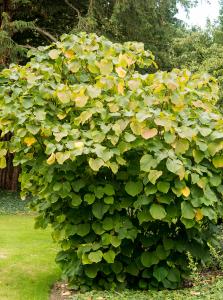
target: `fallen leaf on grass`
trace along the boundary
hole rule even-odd
[[[201,292],[191,291],[190,294],[194,296],[198,296],[201,295]]]
[[[71,292],[69,291],[65,291],[67,292],[62,292],[62,296],[70,296],[71,294]]]

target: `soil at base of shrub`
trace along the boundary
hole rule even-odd
[[[190,280],[187,280],[183,282],[183,284],[182,288],[185,289],[191,288],[196,286],[204,284],[205,285],[209,285],[213,284],[216,279],[220,277],[223,277],[223,271],[219,270],[207,269],[199,273],[199,280],[198,282]],[[64,282],[56,282],[52,288],[50,298],[49,300],[71,300],[76,292],[72,290],[68,289],[68,285]],[[200,295],[200,293],[192,291],[190,294],[196,296]]]
[[[58,282],[54,284],[51,291],[50,300],[67,300],[71,299],[72,295],[72,292],[69,290],[68,289],[67,284],[63,282]]]

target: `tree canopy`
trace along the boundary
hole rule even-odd
[[[177,28],[183,24],[175,17],[177,10],[177,4],[181,3],[185,8],[189,8],[195,1],[158,0],[113,0],[109,1],[105,0],[85,0],[83,1],[71,0],[2,0],[0,3],[1,19],[0,44],[1,64],[3,67],[7,65],[11,62],[24,61],[27,50],[31,47],[46,44],[55,40],[63,33],[84,31],[89,32],[95,32],[106,36],[113,40],[122,42],[130,40],[143,42],[147,48],[154,52],[161,67],[168,69],[170,62],[170,47],[172,39],[176,34]]]

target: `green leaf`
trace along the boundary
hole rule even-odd
[[[107,252],[103,254],[103,257],[107,263],[112,264],[113,264],[116,256],[115,252],[112,250],[111,250],[107,251]]]
[[[153,159],[152,155],[147,154],[143,156],[142,157],[140,160],[140,169],[145,172],[149,172],[151,168],[155,168],[157,165],[157,163],[155,159]]]
[[[211,134],[212,130],[211,128],[206,127],[203,127],[199,128],[199,130],[202,136],[206,137],[207,136]]]
[[[165,250],[170,250],[174,248],[174,241],[168,238],[167,239],[164,235],[163,242],[163,243]]]
[[[112,218],[111,217],[107,217],[103,220],[102,225],[105,230],[112,230],[114,227],[114,223]]]
[[[163,206],[154,203],[154,204],[151,205],[150,209],[150,213],[153,218],[159,220],[161,220],[165,218],[167,214]]]
[[[137,182],[129,181],[125,186],[125,191],[130,195],[133,197],[134,197],[140,193],[141,193],[143,189],[143,185],[142,182],[138,181]]]
[[[110,234],[106,233],[104,233],[101,238],[102,242],[102,245],[110,245],[111,244],[111,240],[112,236]]]
[[[162,267],[157,267],[159,268],[155,268],[154,272],[153,270],[153,276],[158,280],[156,281],[161,282],[167,277],[168,273],[168,270],[166,268]]]
[[[172,282],[180,282],[180,272],[177,268],[173,268],[169,270],[167,278],[169,280]]]
[[[151,184],[150,184],[146,186],[144,190],[146,195],[148,196],[156,193],[157,191],[157,187]]]
[[[84,197],[84,201],[85,201],[90,205],[94,203],[95,199],[95,195],[93,194],[85,194]]]
[[[109,196],[111,196],[115,194],[115,191],[113,185],[109,184],[106,184],[104,188],[104,193]]]
[[[194,148],[193,152],[193,156],[196,163],[200,163],[203,159],[205,156],[203,152],[202,151],[196,150]]]
[[[102,219],[105,213],[108,211],[109,207],[109,206],[104,204],[101,202],[96,202],[98,203],[94,203],[92,207],[92,212],[95,217],[99,219]]]
[[[63,213],[62,215],[57,216],[56,219],[58,223],[63,223],[65,221],[66,217]]]
[[[194,209],[192,205],[187,201],[183,201],[181,204],[182,217],[186,219],[193,219],[195,215]]]
[[[169,256],[170,252],[171,251],[167,251],[164,247],[165,246],[159,245],[158,245],[156,249],[156,253],[158,257],[160,260],[164,260]]]
[[[153,198],[152,200],[152,197],[149,197],[145,195],[141,195],[136,199],[138,200],[134,202],[133,206],[137,209],[141,208],[143,205],[147,205],[152,202]]]
[[[6,159],[3,155],[3,157],[0,157],[0,169],[2,169],[6,168],[7,164],[6,163]]]
[[[143,265],[143,266],[148,268],[153,265],[157,264],[159,261],[159,260],[155,252],[146,252],[142,253],[141,257],[141,261]]]
[[[212,156],[213,156],[217,153],[223,149],[223,142],[221,139],[220,141],[216,141],[209,144],[208,146],[208,150],[211,155]]]
[[[88,254],[87,253],[83,253],[82,256],[81,260],[82,258],[82,264],[84,265],[88,264],[89,265],[93,263],[88,259]]]
[[[98,222],[94,222],[92,225],[92,228],[96,234],[101,235],[106,231],[104,230],[102,224]]]
[[[154,170],[150,170],[148,177],[149,181],[153,184],[155,184],[157,180],[163,173],[162,171]]]
[[[136,139],[135,135],[131,134],[127,132],[126,132],[124,136],[124,137],[126,141],[127,142],[131,142],[136,140]]]
[[[104,196],[104,188],[103,188],[100,186],[96,186],[94,189],[95,196],[100,199]]]
[[[86,265],[86,267],[84,269],[85,274],[90,278],[92,278],[92,279],[96,277],[97,275],[98,269],[97,265],[93,264],[89,265]]]
[[[137,214],[137,218],[138,218],[140,224],[143,224],[141,223],[151,221],[153,220],[149,211],[146,207],[145,209],[144,209]]]
[[[161,181],[157,183],[157,187],[158,191],[159,191],[166,194],[167,193],[168,193],[170,187],[170,183],[168,182]]]
[[[210,177],[209,181],[212,186],[217,187],[221,184],[221,177],[216,175],[215,175],[211,177]]]
[[[84,180],[80,179],[80,180],[73,181],[72,184],[73,190],[78,193],[84,186],[85,188],[86,182]]]
[[[111,268],[115,274],[118,274],[122,271],[123,267],[121,262],[115,262],[115,263],[111,265]]]
[[[184,154],[189,148],[189,144],[188,140],[184,139],[181,139],[177,140],[175,147],[175,150],[176,154]]]
[[[90,231],[90,224],[86,223],[85,224],[81,224],[77,225],[77,234],[82,237],[86,236]]]
[[[184,179],[185,171],[184,167],[181,161],[176,159],[172,159],[168,158],[166,164],[167,169],[171,172],[175,174],[180,175],[178,176],[182,179],[183,177]]]
[[[195,226],[195,220],[193,219],[188,219],[181,217],[181,221],[185,226],[186,229],[189,229]]]
[[[82,202],[82,200],[80,196],[76,194],[72,194],[72,199],[71,203],[73,207],[75,207],[79,206]]]
[[[139,268],[137,266],[135,262],[130,263],[126,268],[125,271],[130,274],[134,276],[138,276],[139,272]]]
[[[38,126],[31,124],[27,124],[26,127],[29,132],[34,135],[35,135],[39,132],[40,128],[40,126]],[[56,149],[55,147],[54,151]]]
[[[165,132],[164,135],[164,141],[165,139],[166,143],[171,144],[175,141],[176,137],[175,134],[173,134],[169,132]]]
[[[115,247],[119,247],[121,244],[121,240],[116,236],[112,236],[111,239],[111,244]]]
[[[223,156],[219,155],[215,157],[214,157],[212,161],[214,166],[216,167],[214,168],[223,168]]]
[[[217,219],[217,213],[212,208],[208,207],[202,207],[201,209],[201,213],[204,214],[202,215],[207,217],[211,220],[214,220],[216,223]]]
[[[97,250],[99,251],[91,252],[89,253],[88,257],[91,262],[96,263],[100,262],[102,260],[103,254],[101,250]]]
[[[109,196],[111,197],[106,197],[104,198],[104,202],[107,204],[113,204],[114,202],[114,197]]]
[[[209,185],[207,185],[204,190],[204,194],[206,199],[207,199],[210,204],[214,204],[213,203],[218,201],[218,199],[214,191],[213,192],[213,188],[211,189]]]

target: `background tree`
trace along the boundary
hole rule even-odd
[[[113,0],[109,1],[105,0],[82,0],[84,1],[73,0],[0,0],[0,10],[2,14],[1,20],[0,43],[0,51],[2,59],[1,63],[2,67],[6,66],[11,62],[21,62],[24,58],[26,51],[31,47],[45,44],[55,40],[63,33],[84,31],[91,32],[95,32],[105,35],[114,41],[122,41],[132,40],[144,42],[147,48],[153,51],[157,58],[159,65],[163,68],[168,69],[170,64],[170,47],[172,39],[176,34],[177,28],[183,24],[175,17],[177,10],[177,4],[181,3],[187,9],[197,1],[183,0],[127,0]]]

